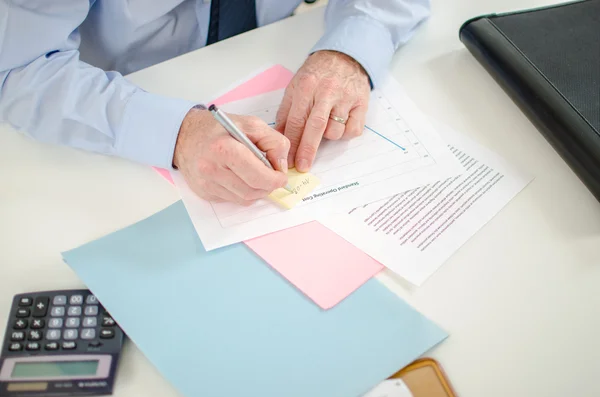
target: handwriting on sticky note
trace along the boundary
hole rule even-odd
[[[288,182],[292,189],[292,193],[282,188],[277,189],[269,195],[270,199],[286,209],[291,209],[316,188],[320,184],[320,180],[315,175],[308,173],[301,173],[293,168],[288,171]]]

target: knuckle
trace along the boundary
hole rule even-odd
[[[250,189],[249,190],[251,193],[252,189],[256,189],[260,188],[261,184],[261,179],[259,174],[258,173],[254,173],[253,175],[246,180],[246,182]],[[246,192],[242,195],[244,196],[249,192]]]
[[[339,140],[343,135],[344,133],[345,132],[339,129],[329,129],[325,132],[324,136],[326,139],[333,140]]]
[[[361,133],[361,132],[360,128],[352,127],[347,129],[346,128],[345,134],[346,134],[351,137],[355,137],[360,135]]]
[[[213,164],[209,162],[202,159],[201,158],[198,162],[197,166],[198,172],[202,175],[209,175],[214,173],[215,168]]]
[[[318,148],[316,146],[312,144],[306,144],[299,147],[296,156],[300,158],[307,158],[313,159],[316,154]]]
[[[339,84],[337,80],[332,78],[328,78],[323,80],[320,84],[320,85],[324,91],[329,92],[334,92],[339,90]]]
[[[344,135],[344,137],[353,138],[361,136],[363,133],[363,128],[357,127],[353,127],[348,129],[347,129]]]
[[[321,131],[325,129],[328,123],[328,118],[321,114],[317,114],[312,116],[309,120],[309,127],[313,129],[321,130]]]
[[[253,190],[249,189],[249,190],[242,194],[242,200],[247,201],[252,201],[256,199],[256,194]]]
[[[286,136],[288,140],[290,146],[289,147],[290,150],[299,146],[301,141],[301,134],[292,134]]]
[[[220,137],[212,142],[210,145],[210,150],[211,152],[219,157],[223,157],[228,155],[230,151],[230,138],[228,137]]]
[[[249,128],[256,129],[257,129],[263,126],[264,125],[264,121],[258,117],[256,116],[247,116],[246,120],[246,124],[247,124]]]
[[[290,149],[291,145],[290,139],[287,137],[281,134],[279,134],[280,139],[281,143],[282,148],[287,151]]]
[[[317,84],[317,78],[314,74],[306,73],[308,74],[304,74],[299,77],[298,82],[300,88],[312,88],[316,86]]]
[[[287,124],[291,129],[296,130],[302,130],[306,122],[304,118],[302,117],[296,116],[292,116],[287,120]]]

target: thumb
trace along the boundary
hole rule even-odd
[[[276,170],[277,170],[287,173],[288,167],[288,162],[287,160],[290,147],[290,143],[287,137],[270,127],[263,121],[259,119],[259,124],[255,121],[252,122],[253,126],[247,129],[246,133],[248,137],[260,150],[264,152],[267,158]]]

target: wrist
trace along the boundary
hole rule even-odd
[[[199,129],[200,121],[205,114],[209,113],[205,105],[199,104],[193,107],[188,111],[181,124],[174,149],[172,167],[178,169],[182,162],[182,157],[183,149],[187,144],[190,135]]]
[[[365,78],[365,79],[370,85],[370,79],[369,75],[366,70],[361,63],[351,56],[341,51],[325,49],[313,52],[310,56],[323,57],[329,57],[334,58],[346,66],[353,71],[358,73]]]

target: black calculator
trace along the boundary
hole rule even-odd
[[[115,321],[89,290],[67,290],[63,291],[50,291],[16,295],[13,301],[3,346],[0,352],[0,397],[51,396],[91,396],[112,394],[116,371],[124,340],[124,334]]]

